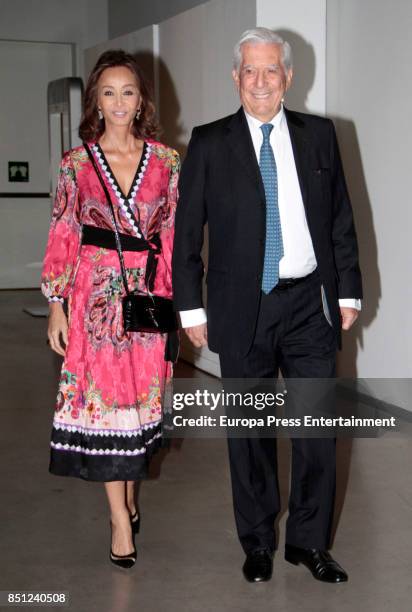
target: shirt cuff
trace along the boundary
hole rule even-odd
[[[186,328],[196,326],[201,324],[206,323],[207,319],[206,312],[204,308],[196,308],[198,309],[187,310],[179,312],[182,328]]]
[[[343,299],[339,299],[339,306],[344,307],[353,308],[359,311],[361,310],[361,300],[359,299],[350,298],[347,298]]]

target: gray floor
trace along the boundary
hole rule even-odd
[[[275,559],[273,579],[267,584],[249,585],[240,574],[243,557],[234,529],[226,449],[224,440],[185,440],[155,461],[152,479],[143,483],[140,494],[142,531],[138,538],[139,560],[130,572],[119,570],[108,562],[109,541],[108,516],[103,489],[100,484],[52,476],[48,472],[48,445],[59,363],[45,344],[46,319],[31,318],[22,312],[23,306],[38,305],[40,300],[36,292],[0,292],[1,357],[1,463],[2,500],[0,507],[1,549],[0,590],[69,591],[70,609],[79,612],[95,609],[101,612],[250,611],[282,610],[327,611],[379,611],[405,612],[411,610],[412,534],[411,438],[391,437],[339,442],[338,490],[333,554],[348,571],[350,580],[347,584],[332,585],[316,582],[305,568],[288,565],[282,558],[289,472],[289,444],[284,440],[279,445],[279,467],[284,511],[279,521],[280,543]],[[181,364],[178,374],[204,376]]]

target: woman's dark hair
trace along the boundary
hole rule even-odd
[[[145,76],[133,56],[120,49],[105,51],[99,58],[89,77],[84,95],[84,106],[82,118],[79,128],[79,136],[84,141],[91,141],[98,140],[105,130],[104,119],[100,120],[98,116],[97,91],[99,78],[105,69],[114,67],[123,66],[127,68],[134,74],[142,100],[141,105],[141,113],[139,119],[135,119],[132,126],[132,134],[139,139],[143,139],[155,136],[158,130],[158,126],[155,114],[155,109],[151,89]]]

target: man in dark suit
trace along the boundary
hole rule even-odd
[[[341,344],[341,329],[350,329],[359,312],[362,287],[355,230],[333,124],[329,119],[286,110],[282,99],[292,80],[291,47],[271,30],[259,28],[245,32],[236,46],[233,76],[243,106],[233,115],[194,129],[180,178],[173,263],[174,300],[186,332],[196,347],[207,345],[219,355],[223,378],[276,378],[279,368],[285,378],[330,378],[335,376],[336,350]],[[329,582],[345,582],[348,576],[328,552],[335,491],[335,438],[292,439],[292,478],[286,534],[285,560],[306,565],[317,579]],[[235,517],[238,534],[247,557],[242,570],[247,580],[255,582],[270,580],[275,546],[274,521],[280,509],[275,440],[266,438],[234,439],[228,440]],[[207,318],[202,303],[203,264],[201,256],[204,223],[208,222],[209,260],[207,279]]]

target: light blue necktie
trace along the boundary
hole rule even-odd
[[[264,186],[266,201],[266,234],[264,263],[262,283],[262,290],[266,295],[276,286],[279,280],[279,263],[284,253],[281,226],[278,205],[278,186],[276,162],[270,142],[270,134],[273,128],[273,124],[262,124],[261,128],[263,135],[263,142],[260,151],[260,170]]]

